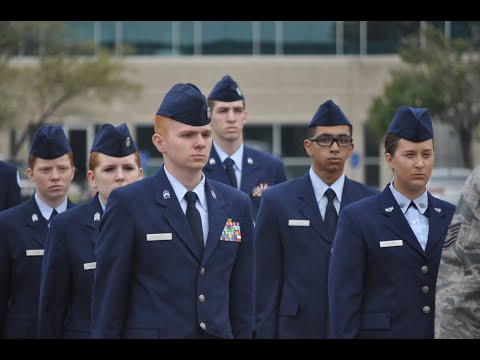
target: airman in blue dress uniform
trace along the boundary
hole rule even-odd
[[[344,208],[340,215],[330,266],[328,286],[329,290],[330,322],[332,337],[337,338],[434,338],[435,288],[442,248],[455,206],[432,196],[425,188],[431,175],[434,159],[434,146],[432,121],[427,109],[402,106],[392,118],[385,140],[385,156],[387,164],[393,171],[393,180],[380,194],[361,200]]]
[[[267,190],[263,195],[255,226],[256,286],[256,324],[258,338],[326,338],[328,334],[328,302],[327,289],[328,269],[333,238],[328,232],[326,221],[327,205],[327,190],[334,191],[335,195],[334,206],[335,216],[348,204],[379,192],[348,178],[344,172],[345,162],[352,152],[354,147],[352,140],[352,125],[340,108],[331,99],[321,104],[308,127],[304,146],[307,153],[312,159],[311,169],[302,177],[285,182]]]
[[[143,174],[140,161],[140,154],[127,126],[123,124],[116,127],[110,124],[103,124],[95,136],[90,154],[87,177],[91,187],[97,192],[91,200],[55,217],[50,226],[46,242],[40,289],[38,336],[42,338],[88,338],[90,333],[91,302],[95,268],[96,266],[94,250],[98,235],[98,227],[110,194],[113,189],[129,184],[140,179]]]
[[[284,165],[282,160],[265,152],[243,145],[243,129],[247,116],[247,111],[245,107],[245,98],[237,83],[230,76],[226,75],[214,87],[208,97],[208,101],[212,118],[213,144],[208,162],[203,171],[208,178],[233,186],[250,196],[254,217],[256,217],[263,191],[269,187],[287,180]],[[233,160],[233,171],[236,179],[230,180],[224,163],[227,158]]]
[[[173,86],[165,96],[155,116],[155,133],[152,137],[153,143],[164,159],[164,164],[155,175],[112,191],[100,224],[100,233],[95,250],[96,268],[93,292],[91,337],[97,338],[251,338],[254,303],[253,268],[253,217],[249,197],[230,186],[206,178],[202,172],[210,154],[212,133],[206,98],[195,85],[180,83]]]
[[[34,134],[30,150],[28,176],[36,185],[36,191],[29,200],[13,208],[7,209],[0,213],[0,267],[0,327],[1,335],[6,338],[37,338],[37,318],[40,282],[44,249],[49,223],[52,217],[74,206],[66,195],[74,176],[73,156],[70,145],[61,127],[56,125],[44,125]]]

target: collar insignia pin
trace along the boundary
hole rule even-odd
[[[163,194],[163,198],[165,199],[169,199],[170,198],[170,194],[168,190],[164,190]]]

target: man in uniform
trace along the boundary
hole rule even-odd
[[[248,196],[232,187],[206,178],[202,172],[211,149],[212,133],[206,99],[195,85],[179,83],[173,86],[162,101],[155,117],[155,133],[151,140],[164,159],[164,165],[155,175],[112,191],[100,224],[100,233],[96,247],[96,270],[93,290],[91,335],[95,338],[251,338],[252,332],[254,291],[253,280],[253,217]]]
[[[213,136],[213,144],[208,162],[203,171],[207,177],[232,186],[246,193],[250,198],[255,219],[259,207],[262,194],[267,187],[286,181],[286,176],[283,161],[265,152],[254,149],[244,145],[243,140],[243,130],[247,117],[247,113],[244,96],[238,85],[230,76],[226,75],[216,84],[208,97],[208,104],[211,112]]]
[[[355,201],[379,192],[346,177],[344,170],[345,163],[353,150],[352,125],[340,108],[332,100],[328,100],[319,107],[308,127],[304,147],[312,162],[310,170],[302,177],[285,182],[265,191],[257,217],[255,231],[256,269],[256,325],[259,338],[326,338],[328,334],[328,304],[327,287],[328,271],[331,249],[335,233],[337,213],[345,206]],[[334,194],[329,205],[329,193]]]
[[[70,145],[61,127],[56,125],[45,125],[37,130],[33,138],[30,150],[28,174],[31,181],[35,183],[36,191],[29,200],[13,208],[0,212],[0,271],[0,335],[9,338],[37,338],[37,321],[39,298],[39,292],[44,248],[50,221],[57,214],[62,212],[76,205],[68,199],[67,193],[74,176],[73,155]]]
[[[448,231],[443,248],[436,288],[435,338],[480,338],[480,166],[477,166],[467,180]]]

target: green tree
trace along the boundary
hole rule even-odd
[[[480,122],[480,58],[478,52],[476,35],[469,40],[461,39],[446,39],[441,31],[429,25],[419,33],[408,37],[400,47],[399,54],[402,60],[402,65],[391,72],[391,79],[385,86],[382,94],[375,98],[369,108],[367,125],[373,136],[378,142],[382,139],[394,114],[401,105],[428,108],[434,120],[449,124],[454,128],[460,137],[462,156],[466,167],[473,168],[472,151],[474,136]],[[421,38],[425,40],[426,46],[422,46]],[[472,33],[477,35],[477,29],[473,28]]]
[[[25,143],[38,128],[54,118],[57,124],[60,112],[75,101],[77,114],[83,108],[88,109],[91,102],[109,103],[115,98],[132,95],[137,97],[141,90],[141,85],[132,80],[128,75],[126,66],[121,59],[113,57],[103,50],[95,56],[84,57],[73,55],[88,50],[93,45],[89,44],[82,48],[70,41],[61,23],[55,22],[0,22],[0,30],[5,30],[0,40],[0,126],[8,126],[14,124],[26,124],[14,146],[12,155],[13,159]],[[20,51],[33,52],[35,48],[39,54],[30,61],[25,62],[12,61],[12,56]],[[36,46],[35,39],[43,39]]]

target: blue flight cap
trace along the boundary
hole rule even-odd
[[[99,129],[96,135],[90,152],[99,152],[112,157],[125,157],[137,151],[138,149],[128,128],[125,123],[123,123],[116,127],[108,123],[104,123]]]
[[[335,104],[332,100],[328,100],[319,106],[319,107],[308,127],[325,126],[336,126],[347,125],[352,127],[352,125],[346,116],[342,111],[339,106]]]
[[[203,126],[209,124],[211,121],[206,99],[197,86],[189,83],[178,83],[173,86],[165,96],[156,114],[164,116],[191,126]]]
[[[33,137],[30,149],[30,154],[39,158],[46,159],[56,159],[72,151],[68,140],[62,128],[57,125],[44,125],[36,131]]]
[[[232,102],[240,100],[244,100],[243,94],[235,81],[228,75],[226,75],[216,84],[208,97],[208,100],[214,100],[226,102]]]
[[[393,117],[387,132],[387,134],[394,134],[409,141],[416,142],[421,142],[433,138],[433,129],[431,117],[426,108],[414,108],[406,106],[401,106],[397,111]]]

